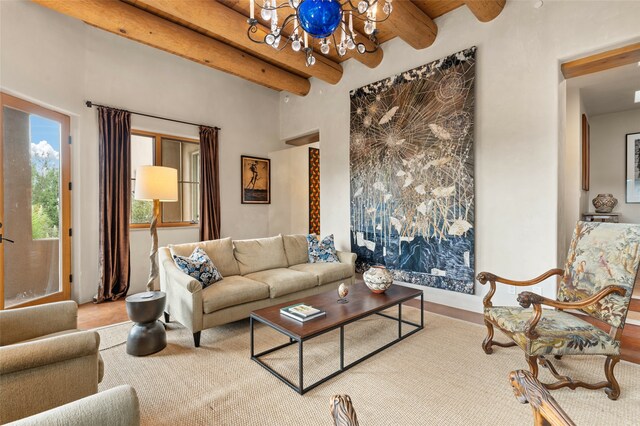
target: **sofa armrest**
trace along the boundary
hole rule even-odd
[[[160,279],[161,289],[167,294],[165,312],[168,313],[183,325],[188,328],[194,333],[202,330],[203,326],[203,315],[202,286],[200,282],[181,271],[176,265],[168,248],[164,247],[159,249],[160,271]]]
[[[65,301],[29,307],[0,311],[0,346],[4,346],[58,332],[77,328],[77,304],[73,301]]]
[[[100,340],[99,334],[94,331],[79,331],[76,332],[33,341],[0,347],[0,375],[8,374],[44,366],[81,357],[98,353]]]
[[[164,269],[164,279],[161,279],[161,283],[163,287],[166,286],[175,285],[180,286],[189,292],[192,293],[202,290],[202,286],[199,281],[191,277],[178,268],[172,258],[168,249],[166,248],[162,248],[159,253],[161,267]]]
[[[355,253],[341,251],[337,251],[337,255],[340,262],[342,263],[351,264],[355,266],[355,263],[357,256]]]
[[[354,276],[355,274],[355,264],[357,257],[358,256],[354,253],[341,251],[337,251],[337,255],[339,260],[341,263],[350,264],[352,267],[352,272]]]
[[[128,385],[122,385],[55,408],[14,422],[9,424],[15,426],[55,426],[63,424],[74,425],[90,424],[101,425],[138,426],[140,422],[139,402],[135,389]]]

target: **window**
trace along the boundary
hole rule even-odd
[[[161,216],[158,222],[158,226],[187,226],[199,223],[199,212],[200,198],[199,193],[200,171],[200,160],[199,141],[178,137],[138,131],[133,130],[131,140],[132,195],[131,212],[131,227],[146,227],[152,220],[152,202],[135,200],[133,192],[135,187],[135,174],[138,167],[145,165],[159,165],[178,169],[178,201],[161,203]]]

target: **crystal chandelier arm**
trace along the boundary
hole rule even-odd
[[[256,1],[255,4],[259,9],[263,9],[271,11],[278,9],[288,8],[292,8],[291,7],[288,2],[285,2],[279,5],[271,6],[272,5],[264,7],[266,6],[260,4],[259,1]],[[275,1],[274,4],[276,3]]]
[[[252,36],[252,35],[257,33],[258,31],[258,21],[255,19],[248,19],[247,21],[249,25],[248,29],[247,30],[247,35],[250,40],[255,43],[262,44],[266,44],[266,42],[263,37],[262,39],[257,39]]]
[[[365,22],[369,21],[370,22],[380,23],[386,21],[389,17],[391,15],[385,15],[385,17],[381,19],[372,19],[367,17],[365,13],[364,17],[360,16],[360,14],[356,13],[353,18]]]

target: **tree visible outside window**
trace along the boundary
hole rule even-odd
[[[60,123],[32,114],[29,118],[29,124],[31,139],[30,149],[31,165],[31,187],[32,239],[44,239],[59,238],[60,208],[60,155],[59,151],[60,139]],[[34,138],[41,139],[34,143]]]

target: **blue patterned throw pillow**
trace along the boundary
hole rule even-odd
[[[328,263],[339,262],[339,261],[335,247],[334,239],[334,235],[332,234],[320,241],[318,236],[312,234],[307,235],[309,263]]]
[[[177,266],[185,273],[201,283],[203,289],[223,279],[223,278],[212,261],[203,249],[197,247],[189,257],[174,255],[172,256]]]

